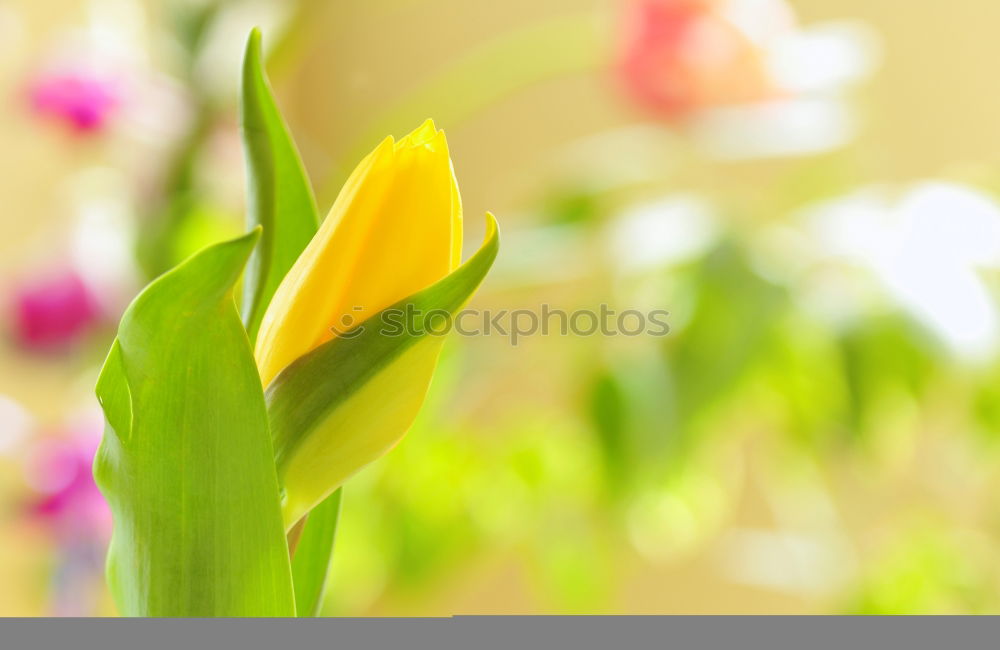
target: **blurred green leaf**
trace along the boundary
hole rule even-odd
[[[186,223],[206,200],[205,191],[198,177],[198,167],[206,143],[214,132],[218,115],[214,103],[206,101],[198,101],[196,111],[183,137],[179,138],[164,164],[165,169],[157,190],[148,203],[144,204],[143,225],[138,234],[136,245],[137,261],[147,278],[153,279],[171,269],[181,261],[174,257],[178,234],[184,230]]]
[[[696,305],[690,319],[684,327],[665,339],[667,360],[673,377],[673,400],[664,400],[671,409],[669,421],[680,433],[686,433],[693,419],[703,413],[729,394],[758,362],[765,357],[781,315],[788,307],[787,294],[783,289],[759,276],[751,267],[744,251],[734,242],[724,242],[699,262],[691,279],[697,291]]]
[[[995,362],[988,367],[982,369],[976,379],[972,396],[971,413],[982,435],[994,444],[1000,441],[1000,363]]]
[[[169,8],[172,14],[173,31],[182,47],[189,65],[193,67],[193,60],[204,44],[213,24],[226,0],[212,2],[172,4]]]
[[[757,403],[766,402],[774,408],[771,414],[782,418],[782,429],[795,439],[810,446],[817,446],[831,442],[843,442],[853,424],[848,383],[837,340],[832,337],[829,325],[794,312],[781,320],[778,340],[769,349],[768,357],[755,377],[755,384],[768,393],[768,398],[758,392]]]
[[[844,615],[904,615],[983,614],[996,611],[995,585],[997,576],[990,559],[989,547],[970,542],[978,541],[962,531],[956,531],[953,522],[929,521],[916,525],[903,526],[900,534],[878,553],[846,604]]]
[[[627,477],[631,455],[629,436],[630,420],[630,407],[626,390],[616,376],[606,369],[601,369],[590,388],[589,412],[595,432],[609,490],[613,495],[620,491]]]
[[[858,436],[865,432],[867,418],[890,389],[901,389],[917,398],[921,395],[937,361],[933,353],[934,347],[931,337],[900,316],[869,317],[842,335],[838,341],[840,348],[849,400],[850,429]]]
[[[128,307],[97,385],[97,395],[105,411],[107,427],[95,460],[95,477],[113,512],[115,528],[108,556],[108,583],[122,614],[136,616],[287,616],[295,613],[288,552],[280,516],[279,494],[260,378],[234,302],[233,289],[260,234],[256,232],[206,249],[150,284]]]
[[[543,213],[547,221],[556,225],[572,225],[595,222],[603,213],[599,193],[592,188],[582,187],[552,193],[545,201],[543,207]]]
[[[297,150],[277,106],[263,70],[260,32],[254,29],[249,38],[244,59],[240,107],[241,124],[247,163],[247,217],[249,227],[262,226],[263,230],[260,244],[250,259],[243,288],[243,317],[251,341],[255,340],[264,313],[277,287],[316,232],[318,225],[318,214],[311,186]]]
[[[596,445],[603,465],[605,482],[609,497],[619,498],[631,491],[648,471],[659,474],[650,463],[663,448],[669,424],[664,422],[664,413],[671,411],[672,405],[665,393],[669,393],[671,386],[663,358],[644,348],[639,354],[619,354],[600,362],[588,390],[586,407],[595,436]]]
[[[235,215],[227,214],[211,205],[204,204],[200,205],[192,205],[183,218],[174,223],[175,228],[169,239],[164,242],[164,248],[170,247],[170,267],[176,266],[205,247],[235,238],[244,232],[243,226]]]

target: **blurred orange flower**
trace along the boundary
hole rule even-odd
[[[724,14],[719,0],[639,0],[631,5],[627,18],[624,47],[618,62],[619,75],[627,91],[642,106],[664,119],[677,120],[705,108],[762,101],[779,96],[779,91],[770,80],[764,53],[752,39]]]

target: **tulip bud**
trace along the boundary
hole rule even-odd
[[[460,262],[462,234],[462,209],[444,133],[429,120],[397,143],[390,136],[360,163],[346,183],[324,223],[279,286],[264,315],[256,345],[256,358],[265,387],[282,369],[311,350],[395,302],[422,289],[447,275]]]
[[[256,359],[264,385],[279,480],[283,488],[282,509],[287,530],[357,471],[382,456],[402,438],[421,408],[444,339],[440,336],[428,336],[423,313],[456,313],[477,288],[494,260],[498,245],[495,220],[489,216],[485,245],[461,267],[461,205],[444,135],[429,121],[397,143],[387,138],[355,169],[322,226],[279,285],[263,317],[256,345]],[[406,328],[393,334],[386,330],[385,316],[398,310],[411,314]]]

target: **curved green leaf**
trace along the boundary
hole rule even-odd
[[[489,214],[486,238],[480,250],[455,271],[428,288],[389,307],[352,330],[316,348],[287,367],[272,382],[265,393],[279,477],[283,490],[283,513],[287,530],[357,471],[389,450],[405,434],[423,401],[444,337],[433,334],[435,320],[445,316],[453,317],[471,297],[491,267],[499,248],[497,223]]]
[[[249,228],[263,226],[261,242],[251,257],[244,280],[242,315],[252,343],[255,339],[264,313],[277,287],[318,228],[318,214],[311,186],[296,148],[278,108],[263,69],[260,31],[255,29],[249,37],[244,58],[240,102],[240,118],[246,158],[247,180],[247,217]]]
[[[338,489],[309,513],[305,526],[292,560],[292,570],[297,612],[299,617],[310,617],[319,615],[322,604],[336,533],[341,505],[342,489]]]
[[[278,487],[262,389],[248,340],[234,303],[233,289],[259,236],[259,229],[243,237],[205,249],[149,285],[127,308],[97,386],[97,394],[106,414],[107,428],[95,460],[94,477],[112,509],[115,526],[107,561],[108,583],[122,614],[137,616],[287,616],[295,613],[287,547],[281,521]]]
[[[263,315],[278,285],[309,242],[318,227],[318,214],[311,186],[286,124],[282,118],[263,70],[260,32],[254,29],[248,41],[244,61],[241,94],[241,123],[247,162],[248,192],[248,223],[263,226],[262,242],[249,264],[243,288],[243,316],[251,341],[255,340]],[[316,513],[307,523],[292,565],[298,609],[303,615],[315,615],[321,604],[339,511],[339,499],[335,506]]]

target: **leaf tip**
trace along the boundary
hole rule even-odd
[[[249,33],[245,50],[243,62],[243,74],[244,84],[255,76],[262,73],[262,35],[259,27],[254,27]]]
[[[245,264],[250,255],[262,236],[263,226],[258,224],[251,229],[246,233],[234,239],[222,242],[216,246],[223,248],[231,248],[234,257],[242,260],[241,266]]]
[[[495,258],[499,250],[499,227],[497,219],[491,212],[487,212],[485,217],[486,219],[486,231],[484,237],[484,241],[483,248],[486,249],[486,254],[491,257]]]
[[[249,32],[247,46],[247,52],[259,56],[261,51],[262,37],[262,33],[259,27],[255,26]]]

